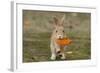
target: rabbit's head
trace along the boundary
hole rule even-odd
[[[53,34],[54,34],[56,39],[60,39],[65,37],[64,25],[64,21],[65,17],[64,15],[61,19],[59,19],[56,17],[54,17],[54,29]]]

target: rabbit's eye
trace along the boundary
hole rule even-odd
[[[63,31],[64,33],[64,30]]]
[[[56,29],[56,34],[58,32]]]

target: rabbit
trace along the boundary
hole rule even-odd
[[[62,38],[66,37],[64,29],[64,23],[65,15],[60,19],[59,19],[56,17],[52,18],[54,19],[54,23],[53,26],[54,24],[54,29],[51,35],[51,41],[50,45],[51,51],[51,60],[55,60],[58,55],[59,57],[60,55],[61,59],[65,59],[64,49],[67,47],[63,46],[65,47],[62,47],[56,43],[56,40]]]

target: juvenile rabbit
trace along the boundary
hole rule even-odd
[[[65,47],[62,47],[56,43],[56,40],[59,39],[66,37],[65,34],[64,29],[64,25],[63,27],[64,23],[65,15],[60,19],[59,19],[56,17],[54,17],[54,29],[51,36],[51,41],[50,45],[51,51],[51,60],[55,60],[58,55],[62,58],[60,59],[65,59],[64,50]]]

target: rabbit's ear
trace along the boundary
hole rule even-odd
[[[58,23],[58,18],[57,17],[53,17],[55,25],[59,24]]]
[[[65,16],[64,14],[61,20],[61,25],[63,25],[64,24]]]

